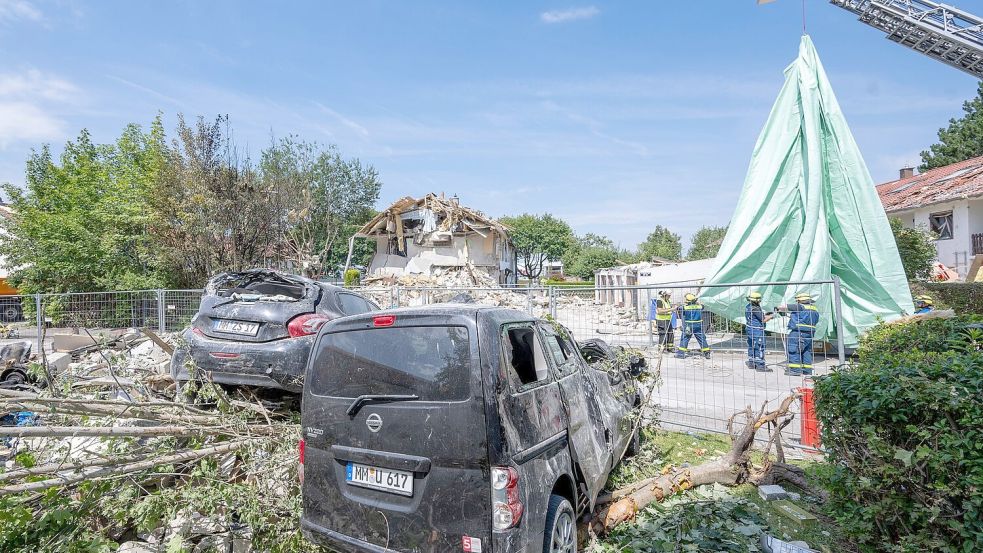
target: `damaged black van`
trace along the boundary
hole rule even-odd
[[[300,448],[303,501],[302,528],[307,538],[336,550],[367,552],[576,552],[578,515],[591,510],[613,467],[637,442],[638,385],[629,370],[600,370],[587,364],[566,329],[512,309],[449,304],[386,311],[334,320],[323,327],[310,357],[302,402],[302,437]]]

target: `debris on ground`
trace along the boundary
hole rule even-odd
[[[170,355],[165,347],[175,345],[174,335],[152,336],[133,331],[127,340],[104,340],[97,349],[78,348],[66,370],[54,377],[51,387],[25,385],[15,389],[0,389],[0,438],[8,445],[0,448],[0,510],[6,517],[0,527],[0,551],[35,551],[40,543],[48,550],[172,551],[302,551],[311,548],[299,535],[300,494],[298,485],[296,444],[299,437],[295,411],[273,411],[267,403],[245,390],[233,393],[204,379],[186,396],[177,396],[168,372]]]

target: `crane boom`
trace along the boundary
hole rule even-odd
[[[886,33],[888,39],[970,74],[979,79],[983,79],[983,19],[954,7],[926,0],[830,0],[833,4],[857,14],[860,21]]]

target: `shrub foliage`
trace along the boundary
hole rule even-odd
[[[928,294],[933,297],[938,307],[954,309],[957,314],[964,314],[983,315],[983,282],[920,282],[911,284],[912,293],[916,295],[921,294]]]
[[[859,363],[816,380],[817,413],[823,429],[823,442],[833,468],[830,478],[830,512],[865,551],[910,552],[922,551],[963,552],[983,550],[983,367],[983,318],[966,316],[947,320],[938,319],[901,325],[882,325],[869,332],[858,349]]]

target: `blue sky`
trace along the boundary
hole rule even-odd
[[[784,0],[757,7],[754,0],[713,0],[682,2],[408,2],[364,0],[356,2],[161,2],[0,0],[0,181],[23,183],[24,162],[31,149],[50,142],[56,149],[86,127],[97,141],[111,141],[128,122],[147,124],[159,110],[172,130],[175,115],[230,115],[239,145],[255,154],[270,142],[271,133],[337,144],[344,153],[376,166],[384,183],[379,207],[398,197],[436,192],[457,193],[464,203],[496,216],[526,212],[551,212],[569,221],[577,232],[606,234],[624,247],[635,247],[657,223],[688,237],[702,225],[727,225],[739,194],[754,141],[783,82],[783,69],[796,56],[801,29],[801,2]],[[826,0],[807,0],[807,25],[876,182],[894,179],[901,165],[919,162],[918,152],[934,141],[936,132],[976,92],[973,78],[894,44]],[[960,8],[983,14],[983,2],[961,0]]]

